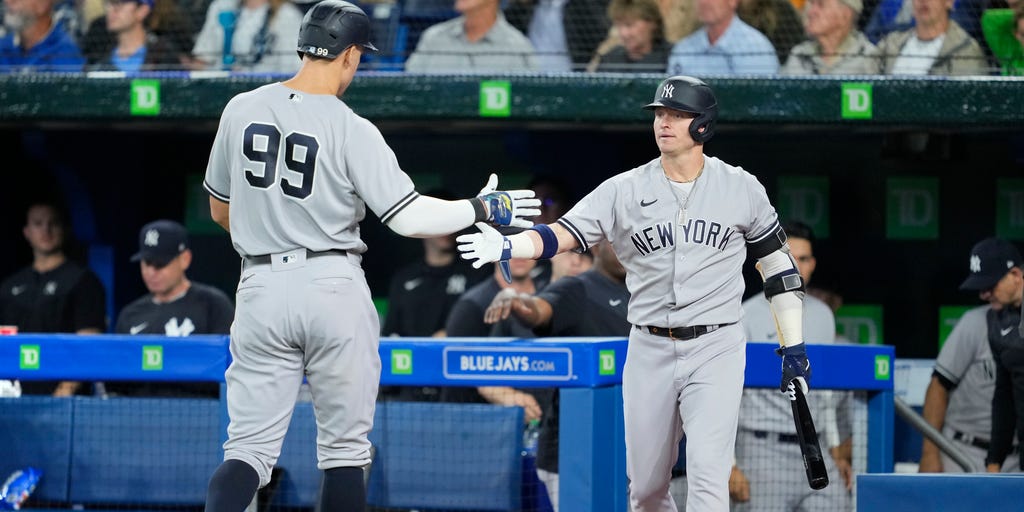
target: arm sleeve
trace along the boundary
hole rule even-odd
[[[585,313],[586,294],[583,284],[577,279],[573,277],[565,277],[544,289],[536,297],[549,303],[552,309],[552,317],[547,326],[536,328],[534,332],[539,336],[579,336],[578,326]]]
[[[604,182],[582,199],[564,216],[556,222],[562,226],[576,239],[580,251],[585,251],[590,249],[592,245],[607,238],[615,219],[614,204],[618,194],[616,183],[613,178]]]
[[[484,312],[473,302],[469,300],[461,299],[453,306],[452,310],[449,314],[446,326],[446,335],[449,337],[458,337],[485,336],[489,334],[491,330],[491,326],[485,324],[483,320]]]
[[[996,383],[992,401],[992,421],[990,446],[985,460],[986,464],[1002,464],[1007,456],[1011,449],[1016,421],[1012,383],[1008,369],[1002,363],[996,347],[992,347],[996,365]]]
[[[426,238],[446,235],[469,227],[476,220],[476,214],[470,200],[447,201],[427,196],[417,195],[403,207],[394,213],[386,223],[395,233],[408,237]]]
[[[761,258],[783,246],[784,240],[779,237],[779,233],[783,232],[780,227],[776,211],[768,199],[764,186],[752,176],[748,174],[748,188],[747,193],[751,215],[751,221],[744,236],[749,250],[755,258]]]
[[[92,272],[87,270],[83,274],[72,290],[70,299],[71,317],[73,324],[73,332],[81,329],[92,328],[98,329],[102,332],[107,332],[106,307],[106,297],[104,289],[98,278]]]

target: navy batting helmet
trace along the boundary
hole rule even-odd
[[[300,59],[304,53],[313,56],[334,59],[352,45],[358,45],[370,51],[378,51],[370,40],[370,21],[363,10],[350,2],[339,0],[323,0],[311,8],[305,15],[299,30],[297,51]]]
[[[653,110],[658,107],[664,107],[697,115],[689,127],[689,132],[694,141],[700,143],[706,142],[713,137],[718,114],[718,109],[716,97],[710,87],[700,80],[692,77],[678,75],[667,78],[659,84],[653,101],[642,108]]]

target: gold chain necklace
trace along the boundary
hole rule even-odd
[[[675,189],[676,187],[672,180],[668,178],[667,174],[663,173],[670,190],[680,208],[677,217],[677,223],[681,228],[686,224],[688,216],[688,206],[694,195],[696,190],[696,180],[701,177],[704,167],[703,165],[697,175],[693,178],[689,180],[675,183],[685,184],[688,183],[695,183],[686,197],[685,201],[680,199]]]

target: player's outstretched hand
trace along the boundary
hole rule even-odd
[[[492,173],[487,183],[477,196],[483,202],[488,213],[487,221],[495,225],[528,228],[533,226],[533,222],[525,219],[527,217],[534,217],[540,214],[540,200],[536,198],[533,190],[526,190],[497,191],[498,176]]]
[[[782,380],[780,386],[780,391],[786,393],[791,382],[796,379],[800,384],[803,392],[806,394],[811,374],[810,362],[807,358],[806,351],[806,343],[801,343],[793,346],[781,347],[775,351],[782,357]]]
[[[475,225],[481,232],[467,234],[457,237],[457,247],[463,259],[471,261],[474,268],[480,268],[485,264],[491,262],[498,262],[505,282],[511,283],[512,279],[508,261],[511,257],[511,246],[507,238],[502,235],[495,229],[485,222],[477,222]]]

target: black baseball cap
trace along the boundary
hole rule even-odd
[[[971,251],[969,263],[970,274],[960,286],[960,290],[969,291],[983,291],[992,289],[1007,273],[1010,269],[1021,265],[1022,261],[1021,255],[1017,248],[1011,243],[1001,239],[992,237],[981,241],[974,245]]]
[[[144,261],[158,267],[166,266],[170,261],[189,248],[187,229],[179,223],[169,220],[158,220],[144,225],[139,234],[139,251],[130,258],[132,262]]]

